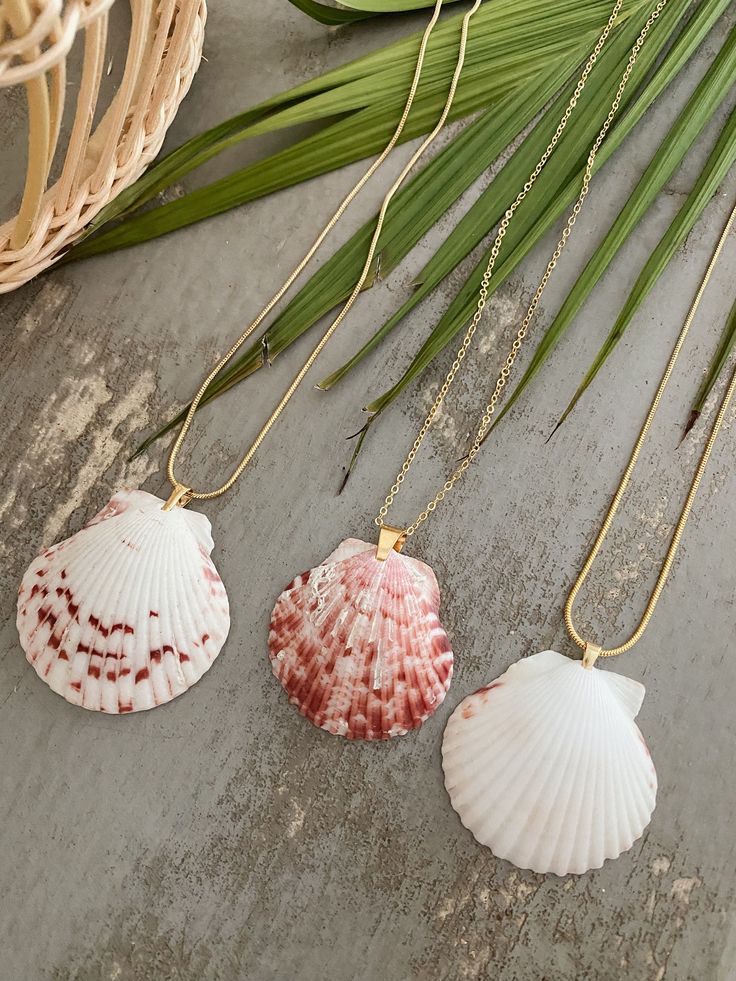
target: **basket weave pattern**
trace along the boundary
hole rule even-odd
[[[198,67],[201,56],[206,15],[206,0],[131,0],[131,29],[122,81],[93,131],[105,61],[109,9],[115,0],[0,0],[0,87],[24,84],[28,101],[28,162],[23,197],[18,214],[0,226],[0,293],[12,291],[52,264],[107,203],[139,177],[156,154]],[[49,171],[57,150],[66,90],[66,58],[80,32],[84,35],[83,67],[72,126],[58,182],[47,188]]]

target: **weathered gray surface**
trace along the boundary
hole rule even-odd
[[[429,981],[465,978],[724,981],[735,973],[734,808],[736,522],[733,413],[716,455],[681,557],[644,643],[615,667],[648,685],[640,721],[658,766],[661,789],[653,823],[633,852],[583,878],[560,880],[517,871],[480,848],[461,827],[443,791],[438,747],[445,719],[460,699],[524,654],[553,645],[568,651],[560,614],[564,596],[604,507],[736,189],[732,175],[579,410],[551,443],[544,438],[604,335],[645,254],[680,203],[704,154],[698,149],[602,285],[529,398],[494,438],[464,485],[411,545],[413,553],[433,563],[443,588],[444,616],[458,657],[455,683],[439,714],[416,735],[381,746],[349,745],[312,729],[290,708],[265,659],[268,615],[282,585],[349,535],[370,536],[373,518],[437,381],[433,374],[385,417],[344,495],[334,496],[363,403],[398,373],[453,289],[427,303],[363,371],[328,397],[306,387],[237,490],[205,510],[212,519],[218,566],[229,591],[234,615],[231,639],[207,678],[172,705],[137,717],[101,718],[68,705],[39,682],[21,654],[13,622],[17,580],[38,548],[75,530],[123,483],[165,493],[163,446],[132,467],[123,462],[136,440],[192,392],[200,376],[299,257],[353,174],[325,178],[146,247],[57,272],[0,302],[3,327],[0,454],[3,460],[2,801],[1,977],[10,981],[231,981]],[[613,638],[631,626],[640,610],[697,456],[696,441],[676,450],[682,420],[733,296],[736,250],[732,243],[703,311],[626,510],[581,607],[581,616]],[[355,54],[367,38],[407,29],[403,25],[331,34],[276,0],[251,5],[221,0],[209,16],[207,58],[174,130],[176,140],[294,81]],[[544,263],[547,245],[494,303],[491,324],[395,515],[409,517],[458,456],[504,342]],[[702,58],[602,175],[541,313],[546,321],[707,62]],[[209,485],[226,473],[308,347],[302,345],[201,418],[188,472]],[[436,239],[389,281],[365,296],[322,360],[322,372],[338,363],[409,290],[410,276]],[[337,236],[341,241],[376,202],[377,187],[355,209]]]

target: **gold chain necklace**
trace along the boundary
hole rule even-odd
[[[736,386],[736,372],[723,399],[693,478],[686,500],[678,520],[663,563],[639,624],[629,638],[621,645],[607,649],[585,640],[578,632],[574,624],[572,613],[575,600],[591,569],[607,536],[629,484],[648,434],[686,338],[726,242],[736,220],[736,205],[731,213],[718,242],[679,336],[623,475],[613,498],[605,519],[588,556],[570,592],[565,605],[564,615],[567,632],[576,645],[585,651],[584,664],[591,668],[598,656],[606,657],[615,656],[629,651],[642,637],[651,619],[669,574],[711,454]]]
[[[467,455],[424,509],[406,529],[399,529],[404,537],[410,537],[438,506],[467,470],[479,452],[492,420],[497,404],[513,368],[516,358],[536,313],[541,298],[571,233],[588,193],[596,156],[618,111],[622,97],[642,46],[651,28],[666,6],[668,0],[661,0],[652,11],[634,46],[607,116],[589,153],[578,198],[569,215],[565,228],[549,261],[498,377],[495,388],[482,416],[475,438]],[[574,109],[589,74],[603,47],[620,8],[620,3],[614,10],[606,28],[592,53],[554,136],[531,175],[501,220],[482,280],[476,310],[454,360],[418,434],[375,520],[376,524],[381,527],[447,394],[451,387],[472,342],[487,302],[489,285],[503,240],[516,211],[533,185],[553,151]]]
[[[348,194],[306,254],[271,300],[240,336],[204,380],[191,403],[179,433],[170,451],[167,468],[167,476],[174,490],[166,507],[187,503],[192,499],[205,500],[220,496],[231,488],[246,468],[317,358],[347,315],[361,292],[369,273],[390,202],[414,166],[443,129],[452,106],[464,63],[470,21],[482,1],[477,0],[463,18],[458,57],[445,105],[436,125],[411,157],[384,197],[362,271],[350,296],[291,383],[228,480],[217,489],[207,492],[200,492],[184,486],[176,478],[174,468],[177,456],[189,430],[195,413],[209,385],[287,292],[307,265],[354,198],[389,155],[403,132],[419,83],[428,41],[441,11],[443,0],[437,0],[432,17],[424,33],[413,79],[403,114],[391,139],[382,153]]]
[[[374,522],[379,526],[378,546],[348,538],[317,567],[294,580],[279,597],[271,617],[269,648],[273,671],[302,715],[324,730],[350,738],[386,739],[419,727],[441,704],[450,684],[454,660],[449,641],[439,619],[439,587],[431,567],[400,553],[404,543],[440,504],[475,459],[545,289],[571,233],[588,192],[596,156],[614,120],[643,44],[668,1],[661,0],[654,6],[633,47],[607,115],[589,152],[580,193],[506,358],[468,454],[409,527],[389,526],[384,521],[466,357],[486,306],[491,275],[510,223],[556,148],[622,7],[622,0],[616,0],[609,19],[588,58],[552,139],[500,222],[480,288],[476,309],[451,367]]]
[[[19,592],[17,624],[21,643],[33,668],[51,688],[76,705],[110,713],[134,712],[166,703],[192,686],[208,670],[227,638],[230,622],[227,595],[210,555],[214,546],[206,516],[183,509],[190,500],[209,500],[225,493],[244,471],[325,345],[349,312],[367,279],[390,201],[416,162],[434,141],[448,118],[464,63],[470,21],[482,2],[477,0],[462,19],[457,61],[443,109],[436,125],[414,153],[385,195],[360,278],[348,299],[282,397],[229,479],[212,491],[198,491],[181,483],[175,475],[175,462],[206,388],[294,283],[359,192],[387,158],[401,137],[419,84],[428,43],[444,2],[437,0],[422,39],[410,88],[402,116],[386,148],[351,190],[286,281],[208,375],[196,393],[169,456],[167,473],[173,489],[167,502],[143,491],[122,491],[78,534],[42,552],[25,573]]]
[[[584,639],[573,624],[572,608],[613,522],[713,271],[736,221],[736,204],[723,230],[677,340],[601,529],[565,603],[565,624],[572,641],[585,652],[581,663],[551,650],[519,660],[494,682],[464,700],[449,719],[443,742],[443,764],[446,786],[453,806],[465,826],[498,856],[526,869],[559,874],[582,873],[627,850],[647,827],[656,803],[657,777],[646,743],[634,720],[646,693],[641,684],[623,676],[594,668],[596,659],[625,653],[637,643],[648,625],[669,574],[718,434],[736,389],[735,369],[716,415],[644,615],[627,641],[607,650]]]

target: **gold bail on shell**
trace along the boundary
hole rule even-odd
[[[169,497],[162,507],[162,511],[169,511],[176,507],[184,507],[191,501],[191,489],[180,484],[176,483]]]
[[[582,663],[583,666],[587,671],[593,668],[602,651],[602,646],[587,642],[585,648]]]
[[[385,561],[393,550],[400,552],[402,549],[407,537],[406,529],[396,527],[388,525],[381,525],[376,550],[376,559],[379,561]]]

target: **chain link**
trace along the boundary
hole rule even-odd
[[[495,388],[482,416],[475,438],[466,456],[434,497],[406,530],[407,537],[413,534],[445,498],[476,457],[490,426],[498,401],[505,386],[549,280],[571,233],[588,193],[596,156],[616,115],[642,46],[653,25],[667,5],[668,0],[660,0],[651,12],[632,49],[609,112],[589,153],[579,196],[570,213],[564,230],[542,277],[498,377]],[[477,307],[456,356],[417,436],[375,520],[375,525],[382,525],[447,394],[461,366],[481,320],[487,302],[489,285],[504,237],[516,211],[531,189],[555,148],[573,112],[590,74],[606,42],[621,9],[622,0],[617,1],[607,23],[590,55],[553,137],[531,174],[500,222],[481,283]]]
[[[569,635],[578,647],[584,649],[590,645],[576,630],[572,615],[573,605],[580,589],[584,583],[607,536],[638,461],[639,456],[682,348],[721,253],[736,220],[736,204],[724,228],[678,338],[624,473],[604,521],[586,561],[569,594],[564,610],[565,624]],[[598,651],[597,656],[614,656],[630,650],[639,640],[648,626],[672,566],[696,496],[724,418],[736,388],[736,370],[724,396],[702,455],[664,560],[643,615],[636,629],[626,642],[616,647]]]
[[[463,17],[457,61],[444,107],[436,125],[412,156],[386,194],[381,207],[362,272],[350,296],[288,388],[280,401],[227,481],[217,489],[207,492],[196,491],[189,488],[178,498],[181,504],[193,499],[204,500],[216,498],[231,488],[246,468],[316,359],[350,310],[364,286],[369,274],[389,204],[411,170],[442,130],[451,110],[464,63],[470,20],[480,7],[481,0],[477,0]],[[169,454],[167,474],[175,493],[185,486],[176,478],[174,468],[178,454],[190,428],[195,413],[209,385],[287,292],[312,258],[352,201],[389,155],[397,143],[405,126],[418,88],[429,38],[441,12],[443,0],[436,0],[434,11],[422,37],[412,82],[401,118],[387,146],[343,200],[307,253],[274,296],[205,378],[190,404],[182,426]]]

